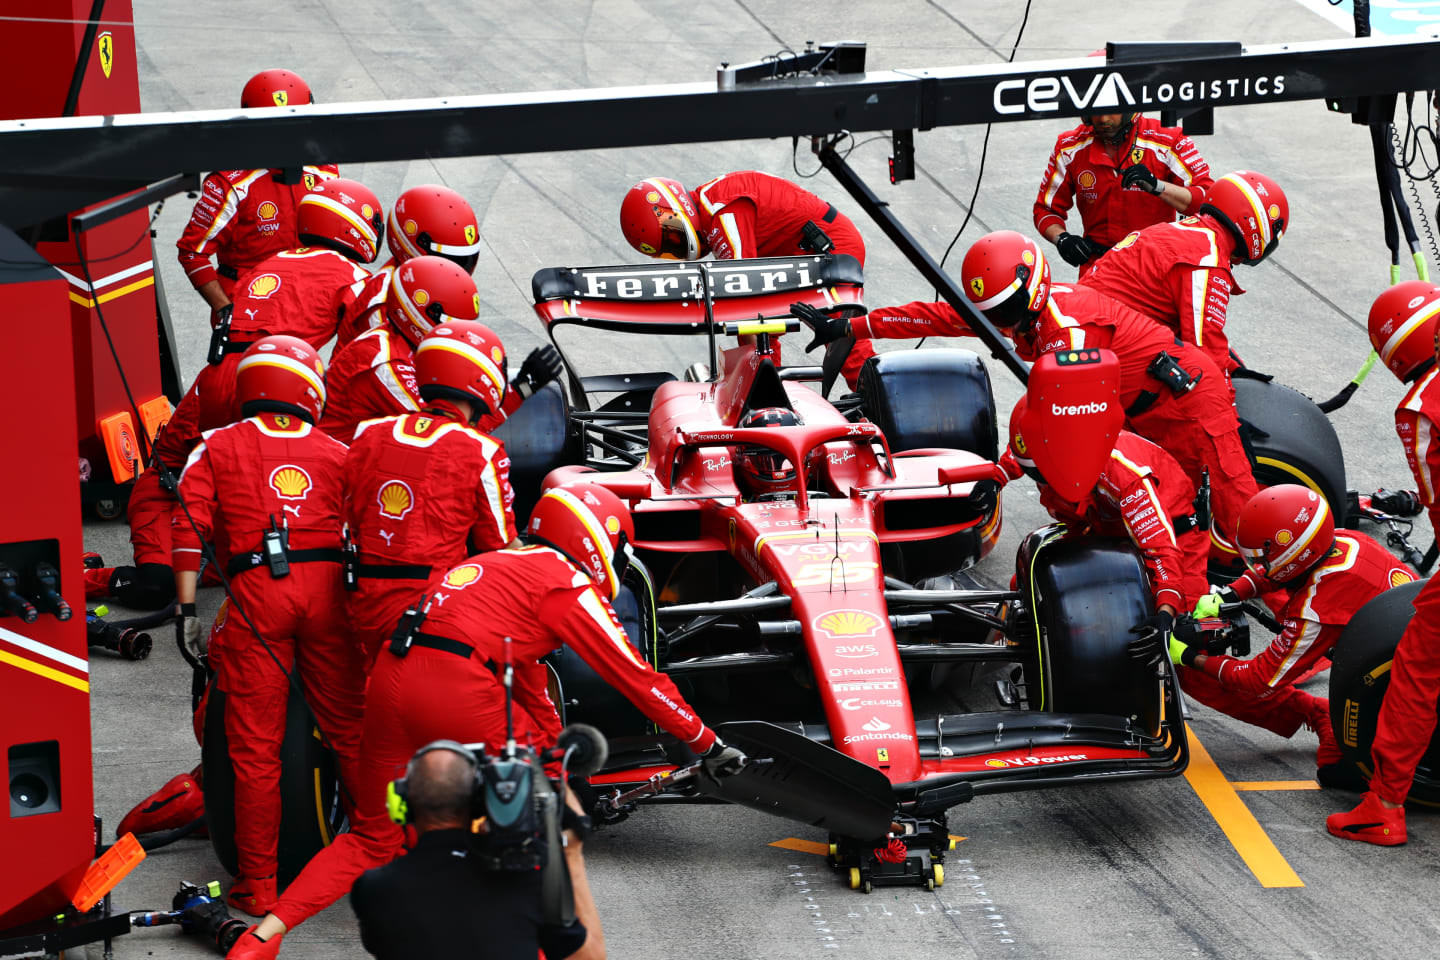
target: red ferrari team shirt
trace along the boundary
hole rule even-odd
[[[515,698],[537,722],[549,718],[551,740],[560,723],[546,691],[547,674],[539,658],[565,644],[572,649],[609,684],[622,693],[647,717],[699,754],[714,744],[715,734],[704,724],[667,676],[655,670],[631,645],[609,601],[597,589],[587,574],[558,551],[540,545],[476,555],[431,581],[429,611],[422,627],[424,633],[460,641],[476,648],[470,662],[505,664],[505,637],[511,638],[510,655],[515,667]]]
[[[1303,675],[1321,658],[1328,655],[1346,625],[1364,604],[1386,590],[1415,580],[1413,572],[1368,535],[1355,531],[1340,531],[1326,557],[1305,575],[1287,584],[1277,584],[1248,571],[1231,585],[1242,600],[1275,590],[1290,595],[1282,611],[1276,611],[1284,629],[1260,655],[1248,660],[1220,655],[1210,657],[1202,668],[1224,686],[1261,697]]]
[[[1231,256],[1236,240],[1231,232],[1207,214],[1169,223],[1159,223],[1128,234],[1103,256],[1095,260],[1083,284],[1169,327],[1184,341],[1202,350],[1220,370],[1227,374],[1238,366],[1230,352],[1225,326],[1230,295],[1244,293],[1231,272]]]
[[[304,340],[317,350],[335,337],[342,315],[359,294],[370,274],[363,266],[332,250],[312,247],[300,247],[275,253],[244,275],[236,285],[230,336],[233,343],[253,341],[267,335],[292,335]]]
[[[221,546],[220,564],[224,567],[233,554],[260,553],[263,534],[274,526],[286,531],[291,550],[341,547],[344,446],[297,417],[266,413],[206,433],[192,452],[179,479],[179,491],[202,537]],[[178,570],[198,570],[201,556],[200,543],[184,512],[176,510],[172,520],[174,568]]]
[[[1034,224],[1041,235],[1052,223],[1065,227],[1071,205],[1078,206],[1085,236],[1108,247],[1115,244],[1132,231],[1177,218],[1175,210],[1158,197],[1136,190],[1122,190],[1121,171],[1139,162],[1153,172],[1158,180],[1190,189],[1193,198],[1188,210],[1197,210],[1213,180],[1208,166],[1193,141],[1178,128],[1163,127],[1158,120],[1141,116],[1136,119],[1126,143],[1118,152],[1119,160],[1113,159],[1096,139],[1093,128],[1085,124],[1061,134],[1056,141],[1034,204]]]
[[[228,297],[239,277],[276,252],[299,246],[296,212],[300,198],[319,180],[338,176],[335,165],[305,166],[299,184],[280,184],[273,169],[218,171],[206,177],[190,218],[177,244],[179,262],[195,288],[218,278]],[[223,273],[219,273],[210,258],[216,257]]]
[[[336,351],[326,377],[328,402],[319,427],[340,442],[350,444],[360,422],[420,410],[421,403],[410,344],[387,324],[366,333]]]
[[[693,191],[701,222],[697,225],[715,260],[792,255],[808,253],[800,244],[803,224],[812,220],[829,236],[835,246],[833,253],[854,256],[864,265],[866,248],[851,219],[836,211],[828,202],[785,179],[756,171],[738,171],[712,179]]]
[[[1440,534],[1440,499],[1437,500],[1436,479],[1440,474],[1440,439],[1437,435],[1436,424],[1440,422],[1440,368],[1433,367],[1412,385],[1395,411],[1395,428],[1405,450],[1406,458],[1416,482],[1420,500],[1427,509],[1434,530]]]
[[[345,515],[359,561],[364,564],[409,565],[447,569],[467,556],[467,533],[476,552],[504,548],[519,535],[513,512],[514,493],[509,482],[509,459],[500,441],[460,422],[453,409],[441,403],[420,413],[365,421],[357,428],[344,468]]]
[[[342,316],[337,337],[337,350],[344,347],[369,330],[385,325],[386,321],[385,310],[390,282],[397,264],[393,257],[367,279]]]
[[[1169,391],[1145,371],[1160,352],[1168,352],[1193,373],[1197,363],[1203,374],[1210,364],[1179,343],[1173,332],[1140,313],[1083,285],[1053,285],[1048,303],[1029,331],[1012,336],[1018,355],[1030,362],[1049,352],[1087,348],[1106,348],[1116,353],[1121,366],[1121,403],[1128,410],[1143,392]],[[900,306],[874,309],[867,316],[851,321],[855,337],[898,338],[929,336],[973,336],[967,324],[950,305],[942,302],[914,302]]]

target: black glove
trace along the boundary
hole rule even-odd
[[[1371,498],[1371,503],[1373,507],[1387,514],[1398,517],[1408,517],[1417,515],[1422,511],[1423,506],[1416,493],[1406,490],[1388,491],[1382,488],[1374,493]]]
[[[515,382],[515,387],[523,399],[527,399],[544,386],[561,375],[563,371],[562,359],[557,349],[552,345],[546,344],[531,351],[522,365]]]
[[[222,324],[227,324],[231,322],[233,314],[233,303],[228,303],[216,310],[212,310],[211,320],[210,321],[212,329]]]
[[[1248,379],[1266,383],[1273,382],[1274,375],[1265,374],[1247,367],[1242,366],[1231,371],[1230,375],[1232,379]]]
[[[1135,164],[1122,171],[1122,188],[1128,190],[1139,190],[1157,196],[1163,189],[1153,171],[1143,164]]]
[[[975,481],[971,492],[967,498],[968,503],[982,514],[990,514],[996,506],[1001,485],[998,481],[988,478]]]
[[[815,336],[809,345],[805,348],[806,352],[839,340],[851,334],[849,320],[829,316],[811,305],[799,302],[791,304],[790,311],[791,315],[799,319],[811,329]]]
[[[748,760],[747,756],[738,748],[728,745],[717,736],[712,746],[701,755],[705,772],[715,780],[734,775],[742,771]]]
[[[1105,247],[1083,236],[1077,236],[1064,231],[1055,241],[1056,247],[1062,258],[1069,264],[1078,268],[1085,265],[1090,260],[1106,251]]]
[[[1136,636],[1127,645],[1127,653],[1131,659],[1147,666],[1153,666],[1161,662],[1166,655],[1167,649],[1174,623],[1174,616],[1162,611],[1152,614],[1140,623],[1131,628],[1129,632]]]

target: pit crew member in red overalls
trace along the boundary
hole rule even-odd
[[[470,554],[519,545],[504,445],[475,426],[500,407],[505,390],[503,348],[495,332],[476,322],[444,317],[441,324],[421,342],[415,358],[422,406],[418,413],[365,421],[357,431],[345,464],[346,519],[357,565],[355,589],[345,595],[352,636],[363,649],[367,671],[407,606],[418,596],[435,571],[449,569]],[[423,256],[405,264],[395,290],[404,284],[404,272],[431,262],[442,263],[474,288],[469,276],[453,263]]]
[[[714,178],[691,192],[674,179],[650,178],[634,185],[623,199],[620,215],[622,233],[633,248],[649,257],[695,261],[710,252],[717,261],[824,253],[850,255],[865,264],[865,242],[852,221],[828,202],[785,179],[757,171],[737,171]],[[875,352],[869,343],[856,343],[842,369],[846,382],[854,389],[861,365]],[[780,364],[778,344],[774,363]]]
[[[477,555],[432,580],[423,599],[378,658],[367,689],[359,813],[351,832],[341,835],[310,862],[263,922],[237,941],[229,958],[274,957],[282,934],[342,896],[363,871],[393,859],[401,851],[402,829],[385,815],[385,789],[420,745],[447,737],[468,743],[503,744],[506,730],[505,696],[498,675],[508,660],[514,664],[515,739],[543,747],[552,744],[561,724],[546,691],[547,673],[538,658],[566,643],[653,721],[703,757],[713,776],[738,772],[746,759],[741,751],[725,744],[702,722],[666,675],[656,672],[631,645],[611,605],[628,564],[633,522],[623,502],[600,485],[579,482],[547,490],[530,516],[526,546]]]
[[[1371,749],[1374,772],[1361,803],[1354,810],[1329,816],[1326,829],[1334,836],[1382,845],[1406,843],[1407,833],[1403,803],[1410,790],[1415,771],[1435,729],[1437,700],[1440,696],[1440,589],[1432,577],[1414,600],[1414,613],[1397,646]],[[1440,440],[1436,440],[1440,416],[1440,386],[1436,363],[1440,340],[1440,288],[1419,280],[1393,286],[1376,298],[1369,315],[1370,337],[1383,363],[1409,387],[1395,413],[1395,424],[1418,488],[1417,497],[1429,513],[1433,529],[1440,533],[1440,501],[1434,484],[1440,472]]]
[[[481,244],[476,216],[468,203],[459,193],[444,186],[428,184],[408,189],[399,196],[389,215],[386,242],[392,255],[367,281],[342,318],[337,338],[337,352],[363,333],[384,324],[388,288],[394,269],[414,256],[435,255],[454,261],[472,275],[477,264]]]
[[[1033,207],[1035,229],[1057,248],[1063,260],[1081,270],[1132,231],[1175,219],[1177,214],[1199,209],[1212,182],[1208,165],[1192,141],[1181,129],[1164,127],[1156,120],[1132,112],[1089,116],[1081,125],[1058,136]],[[1079,236],[1066,231],[1067,212],[1077,201],[1083,228]]]
[[[1211,487],[1212,536],[1227,542],[1242,507],[1258,489],[1238,433],[1238,420],[1221,376],[1207,356],[1158,323],[1082,284],[1052,286],[1049,265],[1036,242],[1014,231],[996,231],[978,239],[962,262],[962,282],[969,299],[1000,331],[1014,340],[1019,356],[1031,362],[1044,353],[1090,347],[1113,350],[1121,364],[1120,392],[1129,428],[1169,452],[1198,487],[1206,470]],[[803,304],[792,305],[792,312],[813,329],[819,343],[845,336],[890,338],[971,335],[969,328],[954,309],[942,302],[915,302],[897,307],[881,308],[853,320],[829,317]]]
[[[320,180],[339,175],[335,165],[304,166],[297,183],[283,183],[278,169],[218,171],[206,177],[191,216],[177,244],[179,261],[191,282],[214,313],[234,300],[234,288],[240,277],[273,253],[298,246],[297,206],[300,198]],[[255,74],[242,89],[241,108],[278,107],[314,103],[313,93],[303,79],[288,70],[274,69]]]
[[[1189,609],[1208,592],[1206,573],[1209,545],[1205,529],[1197,524],[1194,507],[1195,487],[1178,463],[1157,445],[1131,432],[1122,430],[1093,490],[1083,502],[1070,502],[1045,481],[1030,458],[1024,435],[1029,399],[1022,395],[1010,418],[1010,443],[998,462],[1012,480],[1027,475],[1039,485],[1041,504],[1051,516],[1075,532],[1129,538],[1141,554],[1149,573],[1156,609],[1173,617]]]
[[[394,271],[395,277],[387,286],[385,320],[336,352],[328,380],[334,400],[328,406],[320,428],[348,445],[362,421],[417,411],[422,406],[415,378],[414,347],[438,325],[453,319],[475,321],[479,311],[479,296],[472,277],[459,265],[441,256],[422,256],[407,260]],[[548,343],[533,350],[522,365],[514,383],[502,391],[503,403],[492,404],[485,412],[479,429],[491,432],[528,397],[564,372],[559,352]],[[502,351],[498,367],[502,377],[508,368]]]
[[[1289,601],[1276,613],[1284,628],[1263,652],[1248,660],[1224,655],[1210,655],[1173,634],[1168,646],[1171,660],[1216,681],[1205,692],[1194,679],[1181,679],[1185,690],[1211,706],[1289,738],[1303,724],[1316,731],[1320,741],[1316,759],[1317,777],[1323,784],[1339,783],[1341,755],[1331,729],[1328,703],[1292,686],[1330,653],[1343,628],[1365,603],[1392,587],[1415,579],[1413,573],[1377,542],[1359,531],[1336,531],[1332,513],[1324,497],[1300,484],[1286,484],[1261,489],[1242,511],[1234,541],[1249,570],[1203,603],[1196,612],[1203,613],[1223,602],[1248,599],[1276,589],[1289,594]]]
[[[349,642],[342,613],[342,472],[346,448],[314,428],[325,403],[324,364],[312,347],[295,337],[266,337],[249,347],[237,368],[236,390],[244,420],[208,433],[190,455],[176,491],[185,509],[175,511],[175,578],[186,637],[198,639],[195,596],[202,538],[221,543],[218,559],[230,580],[233,601],[212,635],[209,651],[217,688],[224,692],[225,727],[230,758],[235,770],[235,834],[240,871],[226,899],[232,906],[259,917],[275,900],[280,807],[278,793],[290,669],[296,669],[308,702],[338,758],[344,783],[355,788],[363,704],[364,674],[357,649]]]
[[[211,363],[202,368],[156,441],[154,454],[172,476],[177,475],[203,432],[238,420],[234,374],[241,356],[252,343],[267,335],[296,335],[318,350],[334,333],[340,314],[369,273],[360,265],[374,261],[382,223],[378,198],[369,189],[354,181],[332,177],[301,198],[297,212],[300,240],[309,246],[275,253],[244,279],[233,304],[222,311],[222,327],[212,338]],[[160,469],[150,469],[136,480],[127,509],[136,571],[104,567],[86,571],[87,598],[113,593],[127,604],[155,610],[173,598],[173,580],[169,568],[172,495],[165,489]]]
[[[1202,349],[1226,378],[1241,365],[1230,349],[1225,324],[1231,295],[1244,293],[1231,272],[1235,264],[1257,265],[1272,253],[1289,225],[1288,200],[1278,184],[1264,175],[1238,170],[1214,181],[1197,215],[1174,222],[1159,223],[1127,235],[1112,248],[1110,254],[1096,261],[1083,280],[1086,285],[1173,329],[1183,341]]]

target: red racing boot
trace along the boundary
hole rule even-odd
[[[156,833],[180,828],[204,815],[204,796],[198,776],[199,767],[191,772],[175,776],[162,787],[131,810],[117,826],[117,837],[129,832],[138,835]],[[206,836],[203,824],[194,835]]]
[[[227,960],[273,960],[278,957],[279,949],[283,934],[273,936],[267,940],[262,940],[254,934],[259,925],[251,925],[232,946],[226,955]]]
[[[237,877],[226,897],[227,904],[252,916],[263,918],[273,907],[278,898],[277,884],[275,876],[251,879],[243,875]],[[274,942],[279,939],[273,937],[271,941],[257,941],[262,944]],[[252,936],[250,940],[258,940]]]
[[[1337,837],[1384,846],[1402,845],[1407,842],[1405,815],[1403,807],[1387,808],[1374,793],[1366,792],[1358,806],[1350,812],[1331,814],[1326,822],[1328,832]]]

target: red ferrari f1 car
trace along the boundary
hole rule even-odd
[[[961,573],[992,549],[1001,528],[994,405],[987,371],[977,355],[957,349],[891,352],[868,361],[857,393],[832,404],[808,382],[833,380],[833,370],[781,364],[776,335],[798,329],[790,303],[861,312],[862,271],[849,256],[545,269],[534,275],[536,309],[566,360],[575,409],[569,415],[586,463],[551,471],[546,485],[584,476],[609,487],[634,510],[638,558],[617,606],[641,655],[673,678],[702,715],[752,756],[770,759],[720,783],[689,777],[679,799],[723,799],[801,819],[831,832],[831,860],[859,890],[883,883],[941,883],[948,840],[946,810],[981,793],[1178,774],[1189,759],[1173,674],[1139,665],[1126,655],[1130,628],[1153,611],[1144,566],[1128,546],[1036,530],[1020,544],[1014,590],[981,589]],[[574,655],[562,650],[554,661],[564,719],[595,724],[611,739],[610,761],[593,782],[600,789],[652,794],[693,756],[655,729]],[[577,372],[601,332],[633,339],[633,353],[670,357],[677,369],[581,377]],[[988,710],[975,711],[954,681],[988,671]],[[704,362],[684,366],[685,343],[705,349]],[[765,484],[750,483],[758,460]],[[605,809],[621,812],[627,792]]]

